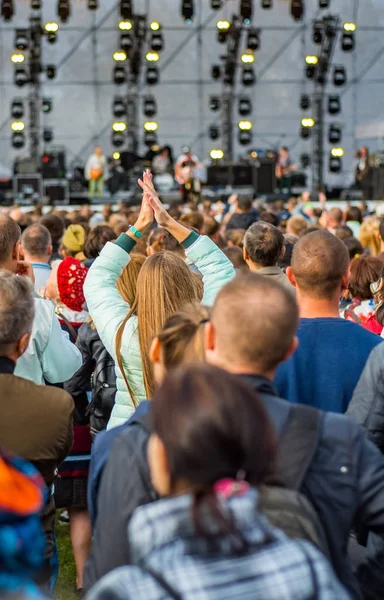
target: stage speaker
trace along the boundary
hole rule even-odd
[[[259,159],[257,165],[257,177],[256,190],[257,194],[270,194],[274,192],[276,186],[275,169],[275,164],[273,160],[267,159]]]
[[[41,162],[41,171],[43,179],[61,179],[66,177],[66,159],[65,152],[62,150],[46,152],[42,157]]]
[[[235,187],[255,187],[256,183],[256,170],[254,164],[240,163],[234,163],[232,167],[232,185]]]
[[[232,180],[231,173],[232,170],[231,165],[226,165],[212,165],[207,168],[207,180],[206,185],[214,187],[225,187],[232,184]]]

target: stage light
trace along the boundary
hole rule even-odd
[[[156,52],[160,52],[163,50],[164,46],[164,41],[162,33],[153,33],[151,36],[150,43],[150,47],[152,51]]]
[[[127,108],[125,100],[121,97],[115,97],[113,101],[112,108],[113,116],[119,118],[125,116],[127,112]]]
[[[220,132],[219,128],[215,125],[211,125],[209,129],[209,136],[211,140],[215,140],[219,138],[220,136]]]
[[[264,9],[271,9],[273,6],[273,0],[261,0],[261,8]]]
[[[160,30],[161,28],[161,27],[160,23],[154,21],[150,23],[150,29],[155,32]]]
[[[347,81],[347,76],[345,68],[342,66],[336,66],[334,67],[333,76],[333,84],[338,87],[343,86]]]
[[[34,10],[41,10],[41,0],[31,0],[31,9]]]
[[[122,33],[120,37],[120,46],[122,50],[128,54],[132,48],[133,46],[133,42],[132,35],[128,32],[124,33]]]
[[[116,151],[114,153],[113,151],[112,158],[115,160],[119,160],[121,155],[120,152]]]
[[[238,141],[240,145],[248,145],[252,143],[252,132],[250,131],[239,130],[238,135]]]
[[[52,100],[49,98],[43,98],[42,101],[41,107],[43,112],[46,113],[50,113],[52,110]]]
[[[125,70],[123,66],[116,65],[113,72],[113,79],[115,84],[120,85],[124,83],[125,83],[126,79]]]
[[[11,104],[11,117],[16,120],[20,120],[24,116],[25,110],[24,112],[24,107],[23,100],[21,99],[14,99]]]
[[[25,136],[24,132],[14,132],[12,135],[12,145],[15,149],[19,149],[25,146]]]
[[[13,0],[2,0],[1,7],[1,14],[5,21],[10,21],[14,15],[14,11]]]
[[[318,57],[314,55],[307,55],[305,58],[305,60],[306,64],[311,65],[317,65],[319,61]]]
[[[221,75],[221,67],[218,65],[213,65],[211,71],[211,75],[214,80],[220,79]]]
[[[294,21],[299,21],[303,18],[304,14],[304,7],[303,0],[291,0],[291,16],[293,17]]]
[[[309,128],[313,127],[315,124],[315,122],[313,118],[303,118],[301,121],[301,125],[304,127]]]
[[[153,132],[157,131],[158,127],[158,123],[154,121],[148,121],[144,123],[144,130],[148,132]]]
[[[253,56],[252,52],[244,52],[241,57],[241,61],[245,64],[250,64],[254,63],[255,59],[254,54]]]
[[[220,109],[221,105],[221,101],[220,97],[216,96],[210,96],[209,103],[210,110],[214,111],[218,111]]]
[[[319,0],[319,8],[321,9],[325,9],[329,8],[330,0]]]
[[[16,29],[15,33],[15,37],[14,46],[17,50],[24,51],[28,49],[29,45],[29,41],[28,30],[26,29]]]
[[[352,33],[356,31],[357,27],[355,23],[351,22],[345,22],[343,25],[343,29],[347,32]]]
[[[145,132],[144,137],[144,144],[147,146],[151,147],[157,144],[157,134],[154,132]]]
[[[115,52],[114,51],[113,58],[116,62],[122,62],[126,61],[127,57],[127,55],[125,51],[124,50],[120,50]]]
[[[342,132],[340,127],[336,125],[330,125],[328,132],[328,140],[330,144],[337,144],[341,142],[342,136]]]
[[[245,24],[250,24],[252,20],[253,9],[253,5],[252,0],[240,0],[240,15],[243,20]]]
[[[127,124],[124,122],[121,121],[117,121],[113,123],[112,126],[113,131],[118,132],[124,132],[127,128]]]
[[[224,151],[221,149],[212,149],[210,152],[210,156],[212,160],[219,160],[223,159],[224,155]]]
[[[25,58],[24,54],[20,53],[15,53],[11,55],[11,61],[16,64],[24,62]]]
[[[92,11],[95,10],[97,10],[99,5],[98,4],[98,0],[88,0],[88,9]]]
[[[344,149],[340,147],[335,147],[331,149],[331,156],[336,157],[343,157],[344,155]]]
[[[45,31],[49,33],[55,33],[58,31],[59,27],[58,23],[56,22],[46,22],[44,26]]]
[[[247,38],[247,49],[252,51],[256,51],[259,49],[260,45],[260,34],[259,30],[253,29],[249,30]]]
[[[194,4],[193,0],[182,0],[181,5],[181,15],[186,23],[192,23],[194,15]]]
[[[328,110],[329,114],[337,114],[341,112],[341,101],[339,96],[335,95],[332,95],[328,97]]]
[[[238,111],[241,116],[248,116],[252,111],[252,105],[251,101],[249,97],[244,96],[239,98],[238,107]]]
[[[158,84],[159,80],[159,71],[157,67],[158,66],[148,66],[146,72],[146,83],[149,85],[154,85]]]
[[[132,1],[130,0],[121,0],[120,3],[120,14],[123,20],[132,20],[133,18],[133,14]]]
[[[156,52],[152,51],[148,51],[146,54],[146,60],[149,62],[158,62],[160,58],[160,55]]]
[[[254,85],[256,82],[256,76],[252,67],[248,66],[250,67],[247,67],[243,68],[242,75],[242,81],[243,85],[247,87],[250,86]]]
[[[25,123],[22,121],[15,121],[11,123],[11,129],[16,132],[23,131],[25,128]]]
[[[303,139],[308,139],[311,135],[311,128],[305,127],[302,126],[301,129],[300,134]]]
[[[227,31],[230,29],[231,25],[229,21],[227,20],[219,20],[218,22],[217,20],[216,26],[219,31]]]
[[[342,34],[341,39],[341,50],[345,52],[349,52],[354,50],[355,46],[355,37],[353,33],[344,31]]]
[[[53,65],[47,65],[46,70],[47,78],[50,79],[54,79],[56,76],[56,67]]]
[[[121,147],[124,145],[125,141],[125,137],[123,133],[113,131],[111,137],[111,144],[115,147]]]
[[[329,163],[329,171],[332,172],[336,173],[341,171],[342,169],[342,161],[340,157],[336,157],[330,156]]]
[[[27,72],[24,68],[18,66],[15,70],[14,77],[14,81],[15,85],[19,87],[23,87],[25,85],[29,82],[29,76]]]
[[[157,107],[155,98],[152,96],[148,96],[144,98],[144,104],[143,111],[145,116],[150,118],[154,117],[157,113]]]
[[[43,140],[45,143],[49,143],[53,141],[54,137],[52,129],[44,129],[43,132]]]
[[[58,0],[58,2],[57,13],[60,19],[63,23],[67,21],[70,15],[70,4],[69,0]]]
[[[128,20],[121,20],[118,26],[120,30],[125,31],[129,31],[132,29],[133,25],[132,21]]]
[[[309,95],[305,94],[302,94],[300,100],[300,108],[303,110],[308,110],[311,106],[311,99]]]
[[[313,42],[318,45],[322,44],[323,38],[323,25],[322,21],[314,21],[313,26]]]
[[[311,159],[310,155],[306,154],[302,154],[300,158],[300,163],[301,161],[302,168],[306,169],[307,168],[311,165]]]
[[[252,129],[253,125],[251,121],[247,120],[240,120],[238,124],[238,128],[243,131],[248,131]]]
[[[222,7],[222,0],[211,0],[211,9],[214,10],[220,10]]]

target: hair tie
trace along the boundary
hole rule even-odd
[[[249,483],[244,480],[245,476],[245,471],[239,471],[235,479],[231,478],[225,478],[220,480],[215,483],[213,487],[213,491],[217,494],[227,499],[228,499],[234,496],[242,496],[246,494],[250,487]]]

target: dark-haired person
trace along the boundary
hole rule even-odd
[[[235,246],[231,246],[223,249],[223,253],[227,256],[232,263],[234,267],[237,271],[245,272],[249,272],[249,268],[246,262],[243,257],[243,252],[240,248]]]
[[[253,224],[246,232],[244,239],[243,257],[250,270],[256,272],[261,275],[271,278],[278,283],[284,286],[294,294],[295,290],[282,269],[278,266],[278,262],[282,259],[285,253],[284,236],[274,225],[261,221]]]
[[[35,280],[34,288],[37,293],[43,287],[45,287],[50,274],[51,268],[49,263],[52,255],[52,244],[50,232],[44,225],[38,224],[34,224],[25,229],[21,238],[21,248],[24,258],[24,260],[32,264]]]
[[[363,255],[364,251],[364,250],[359,240],[354,237],[349,237],[343,240],[343,241],[347,248],[349,255],[350,261],[354,260],[353,259]],[[376,258],[380,259],[380,255]],[[384,258],[384,253],[383,256]]]
[[[247,230],[252,224],[258,220],[259,216],[258,212],[253,206],[252,199],[248,197],[244,196],[239,196],[236,202],[236,208],[235,213],[231,217],[226,226],[227,231],[231,229],[242,229]]]
[[[273,470],[276,453],[275,435],[266,412],[254,390],[236,377],[218,368],[201,365],[187,367],[169,374],[155,395],[152,404],[153,432],[148,443],[148,458],[152,482],[156,491],[163,499],[138,508],[129,525],[128,536],[132,554],[132,566],[119,569],[105,577],[89,594],[90,600],[108,597],[112,600],[145,599],[200,597],[212,599],[231,598],[259,597],[265,600],[340,598],[347,600],[348,594],[338,581],[322,554],[306,541],[290,540],[280,531],[271,526],[258,511],[258,487],[264,483]]]
[[[361,210],[358,206],[349,206],[346,212],[345,219],[345,224],[351,228],[354,237],[359,238],[361,225],[363,221],[363,214]]]
[[[56,260],[60,258],[59,251],[60,243],[63,236],[65,230],[65,226],[64,219],[57,215],[50,213],[40,218],[40,224],[46,227],[50,233],[51,237],[52,245],[52,252],[51,261]]]
[[[347,289],[349,278],[349,256],[345,244],[327,231],[318,231],[307,235],[300,239],[294,247],[291,266],[287,268],[288,279],[296,288],[301,320],[298,331],[299,347],[296,353],[278,368],[275,383],[280,395],[292,402],[310,405],[323,410],[344,413],[347,408],[358,380],[371,351],[380,342],[380,338],[356,324],[341,318],[339,314],[339,302],[343,291]]]
[[[381,335],[383,327],[377,320],[375,314],[375,305],[370,285],[379,280],[381,274],[383,269],[383,263],[376,257],[363,255],[353,259],[350,264],[350,276],[348,288],[349,294],[353,301],[346,311],[344,316],[348,319],[360,324],[369,331],[376,334]]]
[[[91,229],[87,237],[83,250],[86,259],[84,263],[87,268],[90,268],[107,242],[116,240],[116,236],[112,228],[108,225],[104,224],[100,224]]]

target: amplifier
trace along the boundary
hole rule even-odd
[[[41,172],[44,179],[58,179],[65,178],[66,174],[66,156],[64,150],[58,150],[45,153],[41,159]]]

